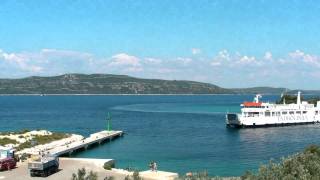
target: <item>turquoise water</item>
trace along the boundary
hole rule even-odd
[[[109,143],[104,144],[100,146],[74,155],[75,157],[108,158],[116,159],[118,167],[125,168],[129,166],[143,170],[147,169],[148,162],[152,160],[157,161],[160,170],[173,171],[183,174],[190,171],[208,170],[211,175],[230,176],[240,175],[247,169],[255,169],[262,163],[266,163],[272,158],[276,159],[299,151],[309,144],[319,144],[320,126],[316,125],[234,130],[225,128],[225,113],[229,111],[239,111],[239,103],[252,100],[253,96],[237,95],[214,95],[212,96],[0,96],[0,131],[11,131],[25,128],[32,129],[47,129],[55,131],[75,133],[85,135],[104,129],[106,125],[105,119],[107,112],[111,112],[113,119],[112,125],[114,129],[125,131],[125,136]],[[264,96],[263,101],[275,101],[278,96]]]

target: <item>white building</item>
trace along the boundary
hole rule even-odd
[[[11,147],[6,147],[0,146],[0,159],[4,159],[9,157],[13,157],[14,155],[14,149]]]

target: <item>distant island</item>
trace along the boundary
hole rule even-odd
[[[285,88],[262,87],[244,88],[224,88],[213,84],[200,82],[179,80],[144,79],[132,77],[125,75],[99,74],[92,74],[88,75],[84,74],[65,74],[60,76],[44,77],[34,76],[25,78],[15,79],[0,79],[0,94],[4,95],[9,94],[254,94],[258,93],[267,94],[280,94],[286,91],[288,93],[293,93],[298,90],[289,90]],[[300,90],[306,94],[318,94],[320,91]]]

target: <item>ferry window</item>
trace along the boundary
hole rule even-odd
[[[296,111],[296,114],[301,114],[301,111]]]
[[[288,113],[285,111],[283,111],[282,114],[285,115]]]
[[[280,112],[275,113],[278,115],[276,116],[280,116]]]
[[[249,112],[249,117],[259,116],[259,112]]]
[[[270,112],[265,112],[265,116],[270,116]]]
[[[318,111],[315,111],[315,115],[318,115]]]
[[[307,112],[308,111],[303,111],[303,114],[306,114]]]
[[[272,112],[272,116],[275,116],[275,112]]]
[[[290,111],[289,114],[294,114],[294,111]]]

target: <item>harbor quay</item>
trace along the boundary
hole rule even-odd
[[[74,152],[77,151],[85,149],[85,150],[90,146],[97,144],[100,144],[106,141],[110,141],[115,138],[120,137],[124,134],[123,133],[122,131],[101,131],[90,135],[89,137],[84,139],[81,141],[76,141],[69,144],[67,144],[63,146],[59,146],[48,151],[50,155],[51,154],[59,156],[65,155],[69,155]]]
[[[85,168],[87,172],[91,171],[96,172],[99,180],[104,180],[105,177],[112,177],[116,180],[124,180],[128,176],[132,176],[133,172],[130,172],[122,169],[118,169],[112,168],[111,170],[107,170],[103,168],[103,164],[107,162],[111,162],[115,160],[109,159],[101,159],[79,158],[66,158],[62,157],[60,160],[60,165],[59,170],[55,173],[45,178],[41,177],[31,177],[28,170],[28,162],[19,162],[16,168],[9,171],[4,171],[0,172],[0,179],[9,180],[32,180],[37,179],[42,180],[40,179],[57,180],[70,180],[73,173],[77,173],[78,169]],[[140,177],[145,180],[173,180],[178,177],[178,173],[173,173],[161,171],[156,171],[144,171],[140,172]]]
[[[114,131],[102,130],[104,131],[97,132],[90,135],[89,137],[85,138],[81,135],[73,134],[69,137],[59,140],[55,141],[45,144],[39,145],[29,148],[24,149],[15,153],[18,155],[26,154],[31,155],[36,155],[49,154],[59,156],[63,156],[72,154],[73,152],[77,152],[82,150],[86,150],[89,147],[96,144],[100,144],[117,138],[122,136],[123,135],[123,131]]]
[[[124,133],[123,131],[104,130],[91,134],[85,138],[81,135],[73,134],[64,138],[44,144],[38,145],[28,148],[23,149],[14,153],[12,153],[13,148],[6,147],[2,149],[7,153],[2,153],[2,159],[4,159],[15,156],[21,157],[27,154],[28,159],[22,161],[18,161],[15,168],[9,168],[5,171],[0,171],[0,179],[8,179],[23,180],[44,178],[49,180],[64,179],[70,179],[75,172],[76,174],[79,169],[85,168],[87,173],[91,171],[97,174],[98,178],[102,180],[106,177],[112,177],[117,180],[122,180],[128,177],[132,177],[134,172],[121,169],[114,168],[116,160],[112,159],[101,159],[79,158],[69,158],[68,156],[74,153],[88,149],[89,147],[111,141],[117,138],[122,137]],[[178,173],[147,170],[139,172],[139,176],[143,179],[148,180],[172,180],[178,177]],[[40,170],[40,177],[35,177],[34,172],[31,171],[32,168],[38,168],[39,164],[40,164],[42,168],[57,164],[56,169],[51,173],[52,169],[46,170]],[[54,134],[44,130],[32,131],[23,134],[27,137],[31,134],[38,136],[46,136]],[[23,142],[27,141],[21,139],[23,135],[14,134],[14,136],[10,134],[4,137],[16,138],[19,141]],[[49,156],[60,157],[59,159],[50,159]],[[106,164],[110,165],[111,168],[105,169]],[[38,174],[39,170],[37,170]]]

